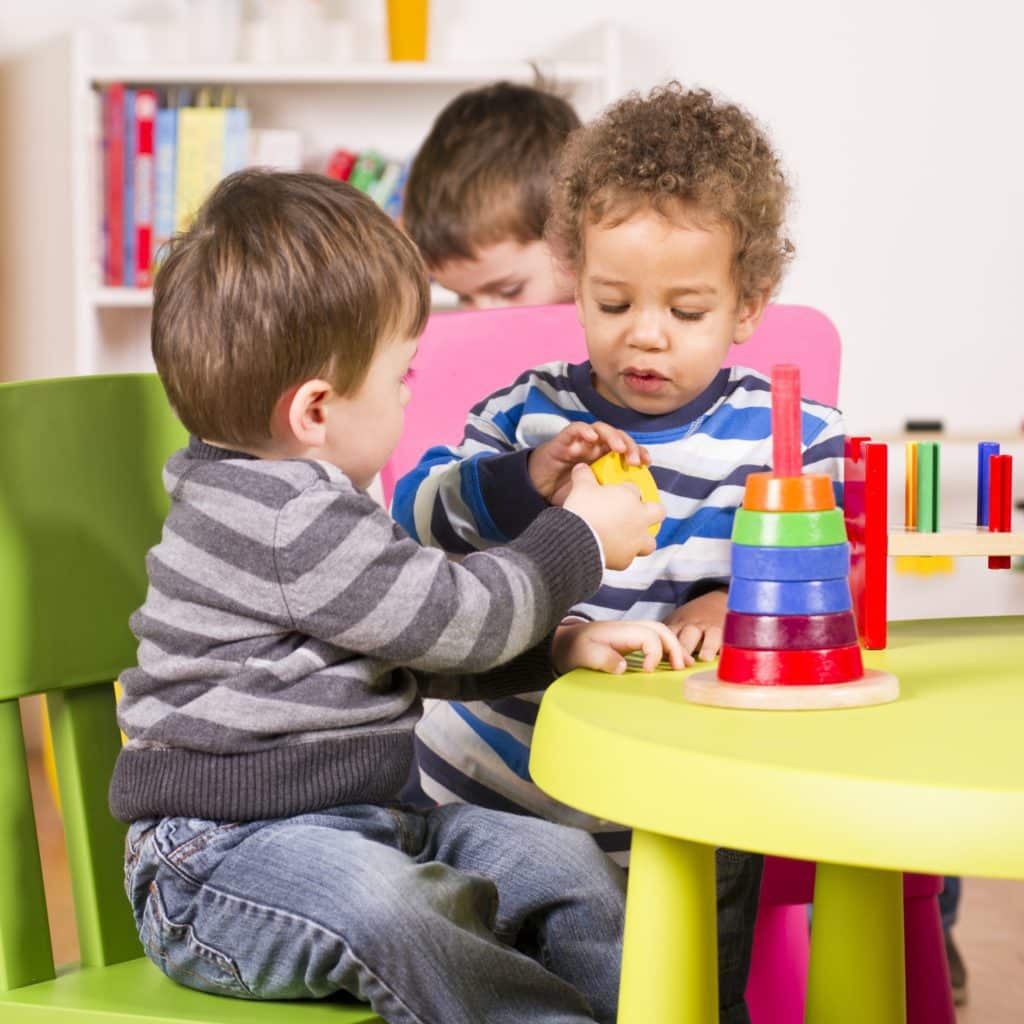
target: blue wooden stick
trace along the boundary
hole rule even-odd
[[[998,442],[983,441],[978,443],[977,498],[977,526],[987,526],[989,521],[990,464],[990,457],[1000,453],[1000,446]]]

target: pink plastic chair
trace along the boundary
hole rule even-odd
[[[560,305],[435,314],[429,321],[414,364],[413,399],[406,411],[406,431],[380,476],[386,501],[390,503],[396,481],[415,466],[427,447],[460,442],[468,410],[481,399],[509,384],[523,371],[540,364],[561,359],[579,363],[587,358],[585,339],[573,305]],[[837,405],[840,352],[839,335],[824,314],[805,306],[769,306],[757,331],[745,345],[733,347],[728,363],[745,365],[768,374],[773,363],[792,362],[801,366],[802,394],[830,405]]]
[[[430,318],[414,364],[413,398],[407,409],[404,436],[380,476],[385,497],[389,503],[397,480],[415,466],[422,454],[433,445],[459,443],[468,410],[487,395],[510,384],[522,371],[553,360],[584,361],[587,356],[584,336],[572,305],[436,314]],[[747,997],[753,1024],[803,1024],[809,947],[806,906],[813,898],[814,864],[767,857]],[[768,307],[756,332],[746,344],[733,347],[728,363],[745,365],[767,374],[777,362],[800,365],[802,394],[830,405],[837,405],[841,349],[838,331],[825,315],[809,307],[773,305]],[[904,877],[908,1024],[955,1024],[937,900],[942,880],[932,876],[908,875]]]

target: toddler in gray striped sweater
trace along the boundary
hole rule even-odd
[[[574,665],[616,668],[629,649],[682,666],[680,643],[662,623],[631,622],[612,632],[558,626],[567,609],[596,591],[605,565],[619,569],[654,547],[647,528],[664,516],[629,487],[599,488],[588,468],[578,467],[564,505],[546,511],[514,543],[454,561],[413,541],[365,492],[400,436],[411,360],[428,311],[427,277],[415,248],[368,198],[346,185],[313,175],[247,172],[229,177],[205,203],[192,227],[172,244],[155,283],[153,356],[170,400],[193,437],[164,470],[171,503],[161,540],[148,555],[149,590],[131,625],[139,641],[138,665],[124,672],[119,721],[127,737],[109,789],[112,812],[129,823],[125,883],[146,952],[167,975],[192,988],[256,999],[316,998],[347,991],[395,1022],[574,1022],[614,1020],[623,908],[621,876],[585,832],[460,804],[418,812],[399,803],[423,696],[474,699],[535,690]]]

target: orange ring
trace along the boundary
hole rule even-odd
[[[832,479],[825,474],[806,474],[794,477],[779,477],[767,472],[748,474],[743,502],[743,507],[749,510],[771,512],[798,512],[827,511],[836,507]]]

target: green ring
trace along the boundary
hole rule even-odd
[[[809,512],[763,512],[739,508],[736,512],[732,537],[733,543],[742,545],[776,547],[804,547],[847,543],[847,537],[843,513],[838,509]]]

